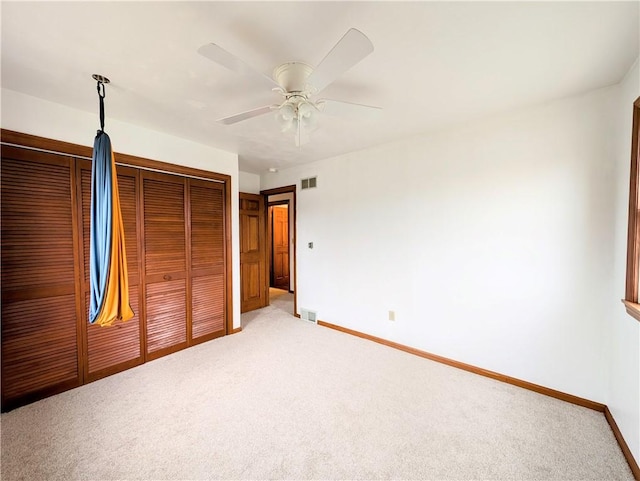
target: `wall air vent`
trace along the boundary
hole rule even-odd
[[[301,319],[316,323],[317,323],[317,313],[314,311],[309,310],[304,308],[301,308]]]
[[[317,187],[317,177],[315,176],[313,177],[308,178],[304,179],[301,179],[301,189],[304,190]]]

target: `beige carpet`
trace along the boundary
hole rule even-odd
[[[2,480],[55,480],[320,479],[398,479],[629,480],[633,477],[605,420],[601,414],[309,323],[287,315],[291,300],[284,295],[266,308],[243,316],[244,332],[215,340],[2,415]]]

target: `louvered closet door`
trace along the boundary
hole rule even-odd
[[[125,234],[125,246],[127,257],[130,303],[135,314],[134,318],[126,322],[117,322],[108,327],[88,324],[90,283],[89,279],[90,259],[90,213],[91,191],[91,163],[87,161],[77,161],[81,188],[82,253],[84,275],[83,276],[83,323],[86,334],[86,358],[85,373],[88,380],[94,380],[139,364],[143,362],[141,343],[141,315],[139,301],[139,289],[140,279],[138,263],[138,235],[137,194],[138,170],[117,166],[119,194]]]
[[[147,172],[142,174],[143,192],[144,258],[147,359],[153,359],[187,346],[187,261],[188,257],[185,226],[185,203],[186,179],[175,176]]]
[[[191,313],[192,325],[191,334],[193,343],[202,342],[225,334],[225,302],[224,275],[225,271],[224,258],[224,185],[217,183],[189,179],[191,262],[190,268],[191,286]]]
[[[74,235],[76,226],[73,217],[74,179],[73,160],[68,157],[3,146],[1,170],[1,258],[2,304],[1,308],[2,386],[2,403],[4,409],[36,397],[57,392],[79,385],[81,381],[78,344],[80,303],[79,285],[76,281],[79,270],[75,256]]]

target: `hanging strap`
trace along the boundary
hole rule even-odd
[[[104,100],[106,92],[104,85],[101,81],[97,81],[97,89],[99,97],[100,120],[100,131],[104,133]]]

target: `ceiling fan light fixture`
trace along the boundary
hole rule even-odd
[[[294,107],[288,103],[285,103],[276,110],[274,117],[276,121],[280,127],[282,132],[290,130],[291,126],[296,114]]]
[[[319,110],[315,104],[309,101],[307,101],[299,105],[298,112],[298,117],[300,120],[302,127],[307,131],[312,131],[316,129],[318,125],[318,116],[317,114]]]
[[[296,117],[296,110],[294,106],[289,103],[285,103],[279,110],[279,112],[280,116],[283,121],[288,122],[292,120]]]
[[[285,101],[276,112],[275,118],[280,127],[282,132],[297,131],[299,126],[308,131],[315,129],[317,125],[317,117],[316,112],[318,108],[303,96],[294,96]]]
[[[313,115],[314,107],[309,103],[311,102],[301,102],[298,106],[298,114],[299,118],[309,118]]]

